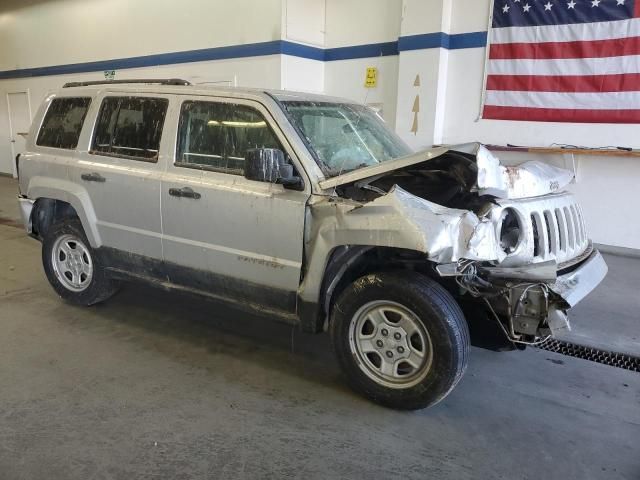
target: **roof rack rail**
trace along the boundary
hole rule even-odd
[[[77,87],[99,85],[122,84],[149,84],[172,85],[182,85],[180,86],[192,85],[189,81],[172,77],[171,79],[134,79],[112,80],[86,81],[87,82],[69,82],[64,84],[63,88]]]

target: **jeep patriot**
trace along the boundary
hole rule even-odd
[[[299,325],[306,332],[329,331],[339,363],[353,389],[378,403],[398,409],[421,409],[439,402],[454,388],[466,369],[470,342],[501,351],[538,343],[569,326],[567,310],[587,295],[606,276],[606,264],[590,242],[581,208],[565,187],[574,179],[571,172],[534,161],[506,167],[481,144],[435,147],[414,153],[371,109],[348,100],[295,92],[197,86],[178,79],[71,83],[47,96],[36,115],[26,141],[26,151],[17,157],[21,214],[28,234],[42,242],[42,260],[47,278],[58,295],[70,303],[87,306],[109,299],[123,281],[143,281],[165,288],[193,292]]]

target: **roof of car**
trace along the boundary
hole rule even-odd
[[[74,82],[66,84],[57,94],[66,96],[75,95],[79,92],[96,94],[102,91],[148,93],[188,94],[252,98],[256,99],[267,96],[282,101],[332,102],[343,103],[357,103],[352,100],[324,95],[316,93],[282,90],[200,84],[193,84],[183,85],[174,83],[162,84],[160,80],[146,83],[137,79],[129,83],[125,80],[114,82]]]

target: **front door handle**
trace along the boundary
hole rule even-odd
[[[81,179],[86,181],[90,181],[104,183],[106,180],[103,176],[98,173],[94,172],[92,173],[87,173],[81,174]]]
[[[184,187],[179,189],[177,188],[169,188],[169,195],[178,197],[196,199],[196,200],[201,198],[201,194],[193,190],[189,187]]]

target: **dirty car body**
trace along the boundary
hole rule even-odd
[[[442,146],[414,153],[370,109],[346,100],[301,93],[192,86],[181,80],[75,84],[48,95],[36,115],[18,164],[21,210],[27,233],[43,242],[43,260],[49,280],[62,298],[86,305],[102,301],[116,290],[111,280],[140,280],[168,288],[198,293],[301,325],[304,331],[317,332],[330,328],[338,299],[347,304],[346,292],[374,289],[378,278],[412,279],[417,292],[433,293],[433,282],[446,294],[450,312],[463,307],[469,324],[479,319],[480,330],[498,328],[500,347],[534,343],[568,326],[566,311],[590,292],[606,275],[606,265],[589,240],[582,211],[566,188],[573,174],[535,161],[507,168],[481,144]],[[433,342],[416,313],[402,306],[402,295],[382,308],[375,302],[363,306],[398,316],[415,331],[416,345],[411,346],[408,333],[398,326],[391,330],[398,340],[377,339],[395,363],[391,373],[364,372],[385,388],[408,391],[425,378],[434,360],[426,347]],[[460,367],[434,396],[404,402],[391,399],[386,404],[408,408],[430,405],[444,397],[459,380],[467,360],[456,357]],[[410,348],[421,350],[420,372],[411,370]],[[374,395],[363,386],[364,393],[379,401],[385,392]],[[417,310],[421,295],[414,292]],[[465,342],[465,334],[453,340]]]

